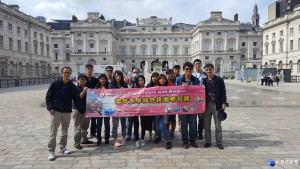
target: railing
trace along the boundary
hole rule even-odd
[[[119,58],[165,58],[180,57],[189,57],[193,56],[188,54],[187,55],[183,54],[181,55],[118,55]]]
[[[100,54],[113,54],[110,52],[74,52],[74,54],[80,55],[87,54],[91,55]]]
[[[14,79],[16,78],[6,79],[0,79],[0,88],[12,87],[23,86],[35,85],[42,84],[47,84],[53,82],[53,81],[58,79],[62,77],[47,77],[45,78],[22,78]]]
[[[291,82],[294,83],[300,83],[300,76],[291,76]]]

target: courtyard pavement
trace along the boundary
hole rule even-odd
[[[102,145],[98,147],[94,144],[84,146],[84,150],[76,150],[73,146],[73,120],[70,125],[67,148],[74,152],[69,155],[64,155],[56,152],[57,158],[55,161],[48,161],[47,142],[50,129],[49,114],[44,106],[46,92],[49,85],[41,85],[0,89],[0,169],[17,168],[36,168],[40,169],[49,168],[78,168],[82,169],[87,168],[130,168],[149,169],[204,168],[217,169],[221,168],[225,169],[254,168],[273,168],[267,165],[267,160],[272,159],[276,164],[275,168],[300,168],[300,84],[285,84],[281,87],[270,87],[228,80],[226,82],[228,101],[230,105],[226,110],[228,117],[222,124],[223,134],[224,150],[220,150],[215,147],[214,129],[212,121],[212,148],[203,148],[204,140],[197,140],[199,148],[182,149],[181,134],[176,130],[175,138],[173,142],[174,147],[170,150],[166,150],[164,141],[158,144],[151,143],[147,143],[146,147],[136,148],[134,140],[127,142],[127,146],[119,148],[113,148],[112,145]]]

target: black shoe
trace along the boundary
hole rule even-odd
[[[172,142],[170,141],[168,141],[165,148],[167,149],[171,149],[172,147]]]
[[[84,141],[86,142],[81,142],[81,144],[92,144],[94,142],[92,141]]]
[[[105,139],[105,144],[109,144],[109,139]]]
[[[224,149],[224,146],[221,144],[217,144],[217,147],[220,149]]]
[[[205,143],[204,146],[204,148],[208,148],[211,147],[211,143]]]
[[[202,140],[204,139],[202,134],[199,134],[199,139]]]
[[[155,143],[159,143],[162,139],[157,137],[153,142]]]
[[[75,148],[80,150],[84,148],[80,145],[77,146],[75,146]]]

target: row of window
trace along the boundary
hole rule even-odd
[[[136,54],[136,48],[130,48],[130,52],[132,56],[135,56]],[[163,55],[167,55],[168,53],[168,49],[167,47],[163,47],[163,51],[162,53]],[[152,55],[157,55],[157,47],[153,47],[152,50]],[[173,49],[173,53],[174,55],[178,55],[178,47],[174,47]],[[124,56],[125,56],[126,52],[125,48],[123,47],[119,50],[121,50],[121,55]],[[142,55],[146,55],[146,48],[144,47],[141,48],[141,53]],[[184,55],[188,55],[189,53],[189,49],[190,48],[186,47],[184,49]]]
[[[295,50],[294,47],[294,40],[290,40],[289,45],[289,49],[290,51]],[[279,52],[283,52],[283,42],[280,42],[279,45]],[[272,54],[275,53],[276,53],[276,44],[272,44]],[[269,49],[267,45],[265,48],[265,53],[268,54],[268,51]],[[300,37],[298,40],[298,49],[300,49]]]
[[[294,27],[290,28],[289,32],[291,36],[292,35],[294,34]],[[283,30],[279,30],[281,31],[279,33],[280,37],[283,36],[283,32],[284,34]],[[272,33],[272,38],[275,39],[276,37],[276,33]],[[268,40],[269,38],[268,34],[267,36],[266,34],[265,39]],[[298,32],[300,32],[300,26],[299,24]]]
[[[65,48],[70,48],[70,44],[65,44]],[[54,44],[53,48],[54,46],[54,48],[58,48],[58,44]]]
[[[217,36],[221,36],[222,34],[222,32],[217,32]],[[229,36],[233,36],[234,34],[234,32],[229,32]],[[210,35],[210,32],[205,32],[205,35],[208,36]]]
[[[156,27],[152,27],[152,30],[155,31],[158,29]],[[146,28],[144,27],[140,30],[145,31],[146,31]],[[162,29],[165,31],[169,30],[165,27]]]
[[[14,46],[14,42],[13,38],[8,38],[8,49],[11,50],[15,50]],[[22,48],[22,44],[21,40],[17,40],[17,45],[16,43],[17,49],[16,51],[22,52],[23,51]],[[0,35],[0,49],[4,49],[4,39],[2,35]],[[24,51],[25,53],[29,53],[29,44],[30,43],[26,42],[24,44]],[[38,55],[38,44],[36,43],[34,43],[34,54]],[[40,53],[43,57],[44,55],[44,45],[41,45],[40,47],[41,51]],[[47,55],[49,58],[49,50],[51,50],[47,47],[46,46],[47,51]]]
[[[94,33],[88,33],[89,37],[94,37]],[[76,36],[78,37],[82,37],[82,33],[77,33]],[[106,34],[101,34],[101,37],[106,37]],[[69,34],[65,34],[65,36],[69,36]]]
[[[13,31],[13,25],[11,23],[7,23],[7,27],[9,31]],[[21,35],[21,27],[17,26],[17,35]],[[28,30],[26,29],[24,29],[24,36],[27,37],[28,37]],[[3,20],[0,20],[0,29],[3,29]],[[44,35],[42,34],[40,34],[40,40],[43,41],[44,39]],[[34,32],[34,38],[37,38],[37,32]],[[49,42],[49,38],[50,37],[46,36],[46,41]]]
[[[167,42],[169,40],[165,38],[164,40],[163,38],[163,42]],[[142,42],[146,42],[146,39],[145,38],[140,41]],[[178,38],[174,38],[174,42],[177,42],[178,40]],[[152,42],[157,42],[157,39],[152,39]],[[120,39],[121,42],[125,42],[125,39]],[[131,39],[131,42],[135,42],[136,40],[135,39]],[[188,38],[186,38],[183,40],[187,42],[188,40]],[[148,40],[151,40],[149,37]],[[169,39],[172,40],[172,38]],[[126,40],[129,41],[129,39]],[[160,38],[159,39],[160,41]]]

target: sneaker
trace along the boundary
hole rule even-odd
[[[90,140],[82,142],[80,143],[83,144],[92,144],[94,142],[92,141],[88,141]]]
[[[221,144],[217,144],[217,147],[220,149],[224,149],[224,146]]]
[[[75,146],[75,148],[80,150],[84,148],[80,145],[76,145],[78,146]]]
[[[55,159],[55,153],[53,152],[49,152],[48,159],[50,161],[54,161]]]
[[[57,151],[64,154],[71,154],[71,151],[70,151],[65,148],[61,148]]]
[[[211,143],[205,143],[204,146],[204,148],[208,148],[211,147]]]
[[[145,145],[145,141],[143,140],[141,140],[141,147],[144,147]]]
[[[167,149],[171,149],[172,147],[172,142],[170,141],[168,141],[165,148]]]
[[[153,142],[155,143],[159,143],[162,139],[157,137]]]
[[[141,145],[141,142],[142,141],[138,140],[136,142],[136,146],[138,149]]]

